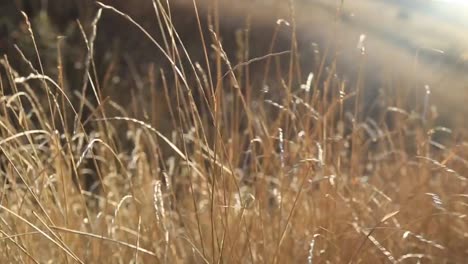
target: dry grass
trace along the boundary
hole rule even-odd
[[[126,94],[128,105],[119,106],[100,94],[100,86],[91,51],[86,66],[91,94],[81,90],[77,94],[97,96],[95,105],[82,98],[77,105],[63,86],[64,73],[59,69],[57,78],[44,75],[39,52],[37,67],[31,64],[31,75],[19,76],[4,57],[1,83],[0,120],[0,171],[1,175],[0,220],[0,262],[7,263],[301,263],[461,263],[468,258],[467,184],[468,144],[463,128],[444,129],[435,123],[429,93],[407,109],[406,94],[392,86],[386,96],[375,99],[378,111],[369,114],[363,85],[344,82],[337,76],[332,65],[326,71],[323,62],[305,69],[296,61],[300,55],[293,40],[287,53],[272,53],[266,49],[263,57],[253,58],[247,53],[248,38],[240,39],[239,63],[228,59],[215,27],[208,38],[203,37],[206,59],[198,63],[191,61],[162,3],[155,2],[166,42],[160,43],[124,13],[119,14],[155,46],[170,64],[164,71],[150,67],[146,75],[136,75],[145,85]],[[87,46],[92,50],[94,36],[87,37]],[[104,12],[120,12],[103,4]],[[262,68],[260,81],[253,81],[258,74],[258,68]],[[317,61],[325,62],[326,54]]]

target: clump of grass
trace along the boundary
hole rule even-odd
[[[6,77],[1,79],[0,124],[1,178],[0,217],[1,235],[0,260],[6,262],[161,263],[293,263],[297,262],[364,263],[385,262],[460,263],[467,257],[465,245],[468,228],[466,198],[467,142],[460,132],[437,126],[429,113],[430,97],[421,99],[421,105],[408,110],[401,108],[405,99],[396,94],[391,98],[380,98],[378,116],[363,112],[365,101],[361,87],[354,87],[340,80],[332,65],[327,72],[321,62],[318,68],[303,69],[297,61],[301,54],[295,45],[296,32],[292,33],[290,51],[278,54],[267,50],[262,58],[245,58],[236,64],[227,57],[217,27],[210,28],[209,39],[202,36],[205,62],[192,62],[171,21],[167,6],[156,0],[155,7],[167,46],[162,45],[130,17],[112,7],[101,5],[104,12],[115,12],[137,27],[160,51],[171,67],[160,71],[159,79],[155,79],[157,69],[153,67],[142,78],[149,88],[129,92],[129,105],[122,106],[105,99],[96,91],[97,106],[87,101],[83,92],[77,109],[58,81],[37,70],[29,77],[19,76],[4,58],[2,62]],[[250,79],[250,65],[265,61],[264,76],[271,76],[268,67],[276,68],[275,82],[265,77],[263,88]],[[88,82],[92,88],[99,87],[90,54]],[[44,89],[50,97],[45,105],[37,95],[37,89]],[[80,108],[89,109],[90,115],[82,120],[75,118],[84,112]],[[65,123],[69,117],[78,123],[72,129]],[[200,22],[197,29],[206,32]],[[93,124],[87,130],[84,122]]]

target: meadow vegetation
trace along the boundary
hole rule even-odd
[[[289,16],[269,27],[261,37],[266,45],[250,41],[259,37],[248,33],[255,24],[241,22],[234,39],[223,35],[222,18],[216,15],[216,9],[198,10],[192,3],[184,10],[194,17],[191,30],[175,27],[177,14],[162,0],[152,4],[155,32],[139,24],[138,19],[102,3],[87,23],[76,27],[76,45],[59,38],[43,39],[45,25],[24,15],[22,24],[25,41],[1,59],[0,104],[0,263],[448,263],[463,263],[468,257],[468,197],[467,193],[468,149],[467,132],[464,126],[443,127],[437,113],[438,105],[433,105],[429,86],[421,92],[403,89],[397,80],[382,93],[369,92],[365,74],[366,54],[364,50],[355,64],[357,75],[345,80],[337,71],[333,53],[319,45],[310,56],[304,56],[297,43],[300,32],[295,32],[294,7],[290,5]],[[142,56],[155,53],[161,62],[139,64],[141,57],[127,57],[124,46],[118,48],[98,35],[110,29],[100,29],[100,17],[111,16],[125,24],[152,50]],[[72,67],[67,65],[65,55],[73,57]],[[453,113],[453,121],[463,117],[461,113]]]

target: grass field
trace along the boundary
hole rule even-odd
[[[468,194],[467,189],[468,139],[463,110],[442,118],[437,114],[451,99],[438,99],[429,86],[416,90],[405,89],[403,80],[394,80],[382,70],[374,76],[385,79],[383,90],[370,96],[365,67],[373,53],[358,52],[352,71],[356,75],[346,78],[339,72],[341,55],[334,54],[324,45],[316,46],[309,58],[305,57],[302,46],[305,11],[295,6],[279,12],[284,20],[265,27],[254,17],[241,17],[247,21],[232,39],[223,33],[223,19],[234,19],[247,9],[232,10],[233,18],[217,17],[216,9],[187,5],[183,14],[200,14],[184,24],[192,28],[178,28],[177,13],[170,13],[166,1],[154,1],[153,12],[161,36],[139,24],[140,20],[101,3],[102,20],[111,15],[134,31],[123,31],[123,38],[137,35],[154,49],[149,51],[133,46],[116,48],[110,39],[101,39],[99,35],[118,28],[100,29],[99,14],[84,27],[80,42],[84,47],[80,58],[79,45],[69,46],[54,38],[44,46],[32,18],[21,24],[32,49],[26,50],[19,44],[15,55],[1,57],[0,109],[0,263],[448,263],[464,263],[468,257]],[[66,62],[71,53],[83,60],[71,70]],[[157,62],[142,62],[153,53],[158,53]],[[134,58],[128,57],[127,49],[138,49]],[[380,65],[394,53],[378,58]]]

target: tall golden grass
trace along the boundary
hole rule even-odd
[[[406,93],[392,86],[387,97],[377,97],[378,112],[370,113],[363,83],[350,84],[337,76],[332,64],[325,71],[325,54],[316,66],[306,70],[299,65],[293,24],[290,49],[280,54],[265,50],[265,56],[252,58],[245,52],[250,43],[248,38],[241,39],[240,62],[232,62],[226,54],[216,27],[212,27],[209,39],[202,35],[204,60],[196,63],[185,53],[187,43],[182,43],[163,2],[155,1],[158,18],[164,29],[165,44],[160,43],[129,16],[109,6],[101,5],[102,11],[118,14],[142,33],[142,41],[151,41],[171,66],[165,69],[149,68],[147,75],[139,75],[145,84],[143,89],[135,89],[124,95],[109,94],[127,99],[128,104],[120,106],[101,94],[92,51],[94,35],[87,36],[89,91],[78,91],[79,103],[64,87],[64,74],[58,53],[58,77],[46,76],[39,49],[35,49],[37,58],[18,58],[24,61],[37,59],[38,64],[30,63],[30,75],[20,76],[4,57],[2,63],[5,73],[1,79],[0,124],[1,138],[0,263],[411,263],[463,263],[468,257],[467,185],[466,181],[468,145],[464,128],[441,128],[435,121],[429,91],[418,100],[419,104],[408,107]],[[261,74],[250,68],[257,63],[263,63]],[[273,74],[278,81],[268,90],[269,79]],[[252,75],[265,77],[254,83]],[[206,32],[199,23],[195,28],[201,32]],[[29,37],[36,43],[32,30]]]

